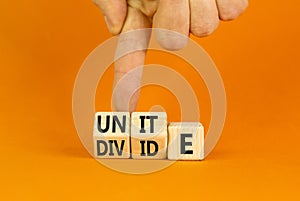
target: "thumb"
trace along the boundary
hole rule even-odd
[[[142,68],[144,64],[145,57],[151,33],[151,29],[144,29],[151,27],[151,23],[149,19],[142,13],[138,10],[129,6],[126,20],[121,34],[120,33],[116,54],[116,59],[114,67],[114,82],[113,103],[117,111],[128,111],[132,112],[135,111],[138,101],[141,81],[142,75]]]
[[[105,20],[108,28],[111,34],[116,35],[120,33],[122,29],[126,17],[127,11],[127,4],[126,0],[93,0],[95,4],[99,7],[105,17]]]

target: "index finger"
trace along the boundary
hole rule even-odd
[[[130,31],[136,30],[140,29],[151,28],[151,22],[142,12],[137,9],[130,7],[128,7],[127,17],[124,24],[121,35],[120,33],[117,49],[116,61],[114,67],[114,95],[113,100],[115,109],[118,111],[135,111],[138,102],[139,94],[139,88],[141,80],[142,75],[140,71],[130,74],[130,78],[123,80],[121,86],[116,84],[127,74],[134,69],[138,67],[143,66],[146,54],[146,50],[150,39],[151,31],[149,30],[139,31],[130,33]],[[131,52],[131,53],[123,55],[124,52]],[[130,51],[138,49],[137,51],[132,52]],[[116,89],[116,85],[118,86]]]

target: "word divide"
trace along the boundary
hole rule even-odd
[[[95,115],[93,135],[94,151],[94,156],[97,158],[121,158],[144,159],[158,159],[181,160],[200,160],[204,159],[204,129],[200,122],[175,122],[167,123],[167,114],[164,112],[133,112],[130,116],[130,112],[97,112]]]

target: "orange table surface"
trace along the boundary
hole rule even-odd
[[[0,200],[7,200],[209,200],[235,201],[246,200],[300,200],[299,190],[300,186],[300,89],[300,59],[299,55],[300,39],[299,16],[300,4],[297,0],[284,1],[250,1],[249,8],[237,21],[221,23],[219,29],[210,37],[198,39],[193,37],[210,55],[217,65],[225,85],[227,97],[227,116],[222,136],[214,151],[202,162],[177,162],[168,168],[152,174],[140,175],[123,174],[104,167],[90,156],[80,142],[72,119],[72,91],[77,72],[87,55],[99,44],[111,37],[106,27],[101,13],[91,1],[41,1],[1,1],[0,6],[0,124]],[[142,92],[138,110],[144,110],[155,104],[165,105],[168,111],[176,110],[178,104],[168,105],[165,101],[173,97],[170,93],[158,88],[147,87]],[[110,68],[105,79],[108,86],[97,90],[105,94],[111,94],[112,72]],[[188,70],[181,70],[183,63],[173,62],[167,64],[187,74]],[[204,110],[203,124],[208,125],[209,110]],[[161,59],[155,53],[146,58],[148,62]],[[97,105],[97,110],[106,109],[108,105]],[[152,93],[158,93],[160,98],[150,98]],[[209,102],[206,93],[202,104]],[[170,114],[170,120],[177,118]]]

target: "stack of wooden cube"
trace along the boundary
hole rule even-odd
[[[94,156],[97,158],[122,158],[145,159],[158,159],[181,160],[200,160],[204,159],[204,129],[200,122],[172,122],[168,124],[167,119],[167,114],[164,112],[132,112],[131,117],[129,112],[97,112],[95,116],[93,136],[94,144]]]

